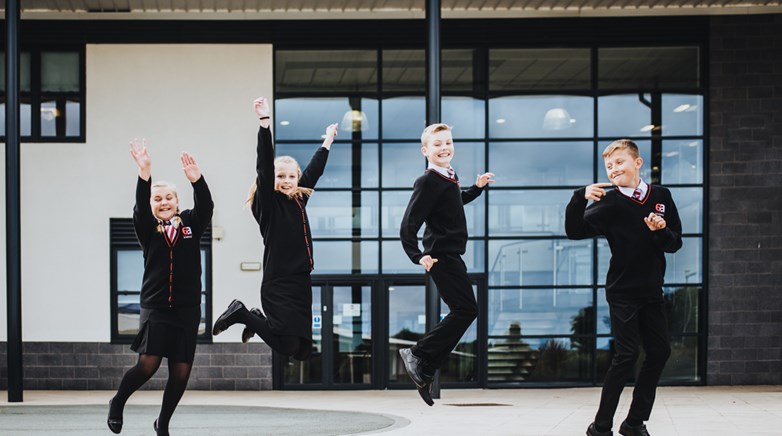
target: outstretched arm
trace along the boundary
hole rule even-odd
[[[305,168],[299,181],[299,186],[307,188],[314,188],[317,182],[324,172],[331,146],[338,130],[338,123],[327,126],[323,144],[318,148],[306,168]]]
[[[148,151],[146,137],[140,141],[136,138],[130,142],[130,152],[138,167],[138,171],[139,177],[146,181],[149,181],[151,176],[151,158]]]
[[[495,181],[493,178],[495,174],[490,172],[486,172],[486,173],[478,175],[475,184],[466,190],[461,192],[461,195],[463,204],[467,204],[472,201],[479,196],[484,188],[488,187],[489,184]]]
[[[200,234],[205,229],[212,217],[214,206],[210,191],[203,177],[200,169],[194,157],[187,152],[183,152],[180,158],[183,166],[183,170],[187,178],[193,186],[194,206],[191,212],[194,222],[198,223],[198,228]]]
[[[267,100],[263,97],[260,97],[254,101],[254,111],[260,120],[260,126],[257,137],[257,152],[256,169],[257,173],[256,182],[256,192],[251,205],[253,214],[259,222],[264,208],[271,205],[271,201],[274,191],[274,170],[275,148],[273,143],[270,128],[270,112]]]
[[[141,141],[135,139],[130,142],[130,152],[138,167],[138,174],[133,215],[134,228],[140,243],[145,244],[148,237],[154,225],[155,220],[150,206],[151,186],[151,157],[148,151],[146,138]]]

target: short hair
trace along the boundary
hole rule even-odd
[[[618,150],[627,150],[631,155],[634,159],[640,157],[638,146],[630,139],[620,139],[614,141],[607,146],[602,153],[602,157],[605,159]]]
[[[444,123],[436,123],[428,126],[424,129],[421,136],[421,140],[422,146],[426,146],[428,138],[433,134],[443,131],[452,131],[452,127]]]

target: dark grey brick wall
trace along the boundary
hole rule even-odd
[[[29,342],[23,344],[24,389],[35,390],[116,390],[124,372],[135,364],[138,355],[130,350],[128,345],[97,343]],[[188,388],[196,390],[270,390],[272,386],[271,350],[264,343],[245,344],[199,344],[197,350]],[[165,360],[156,374],[142,389],[160,390],[164,388],[168,372]],[[0,346],[0,389],[7,389],[7,345],[4,341]]]
[[[782,384],[782,14],[747,16],[720,16],[711,18],[709,64],[710,80],[710,175],[708,327],[707,383],[714,385],[760,384]]]

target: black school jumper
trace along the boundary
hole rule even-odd
[[[271,331],[278,336],[296,336],[302,339],[301,350],[307,350],[305,357],[312,348],[312,290],[310,273],[314,267],[311,231],[305,208],[308,200],[307,195],[300,199],[293,199],[274,189],[274,169],[275,149],[269,128],[261,127],[258,132],[257,153],[257,190],[252,202],[251,210],[260,228],[264,243],[263,264],[264,270],[261,288],[261,302]],[[313,188],[323,173],[329,153],[328,149],[319,147],[299,179],[299,187]]]
[[[567,237],[571,239],[584,239],[599,235],[605,236],[611,249],[611,258],[606,280],[606,296],[609,306],[615,352],[604,382],[600,404],[594,423],[603,430],[613,427],[613,419],[624,385],[632,376],[640,345],[644,347],[646,357],[636,381],[628,419],[635,425],[648,420],[653,406],[657,384],[670,352],[670,342],[662,292],[666,264],[664,253],[674,253],[682,246],[680,217],[669,190],[659,186],[649,185],[645,198],[637,200],[623,194],[617,189],[608,189],[602,199],[586,208],[585,187],[575,191],[567,207],[565,225]],[[652,212],[665,218],[666,228],[652,232],[642,219]]]
[[[140,298],[141,302],[140,329],[130,348],[140,354],[147,354],[167,357],[169,361],[193,363],[198,329],[201,317],[201,262],[200,239],[211,219],[214,206],[208,186],[202,176],[193,185],[194,208],[179,213],[181,223],[172,242],[165,233],[157,232],[159,222],[154,216],[150,206],[151,182],[138,178],[133,219],[135,232],[143,251],[144,271]]]
[[[437,286],[439,294],[450,310],[447,316],[411,348],[413,354],[424,360],[427,371],[432,372],[442,366],[465,332],[477,316],[477,305],[465,264],[461,257],[465,252],[468,237],[464,206],[479,196],[483,190],[474,185],[464,192],[460,189],[458,179],[451,179],[430,168],[415,181],[413,193],[401,222],[400,236],[404,250],[413,263],[418,264],[425,253],[438,260],[428,272]],[[424,253],[418,248],[417,231],[426,223],[423,241]]]

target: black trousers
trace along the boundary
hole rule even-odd
[[[613,420],[624,386],[632,376],[635,364],[639,356],[639,345],[643,346],[646,356],[636,380],[633,392],[633,398],[627,418],[636,421],[645,421],[649,419],[655,398],[656,389],[662,372],[670,354],[670,340],[663,299],[643,304],[631,303],[609,302],[610,314],[615,353],[604,381],[599,408],[595,420],[597,426],[609,429],[613,427]]]
[[[472,288],[472,284],[467,274],[466,266],[459,255],[445,255],[439,256],[431,255],[439,261],[430,269],[429,273],[436,285],[440,296],[449,308],[449,314],[411,348],[414,355],[423,358],[430,370],[435,370],[441,367],[447,360],[451,352],[456,346],[465,332],[476,318],[478,312],[477,303]]]

